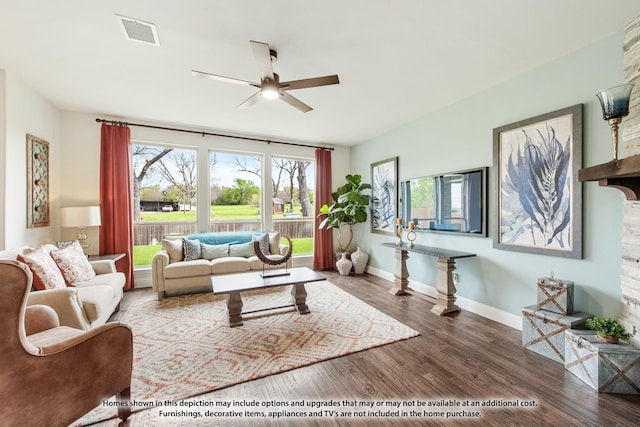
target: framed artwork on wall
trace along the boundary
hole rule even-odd
[[[371,194],[372,198],[371,219],[371,231],[376,233],[395,234],[396,220],[398,213],[398,156],[371,164]]]
[[[582,184],[578,182],[577,175],[582,163],[582,103],[556,111],[493,129],[494,202],[494,248],[571,258],[582,258]]]
[[[29,134],[27,134],[27,173],[28,177],[27,190],[27,227],[30,228],[49,226],[50,222],[49,187],[49,142]]]

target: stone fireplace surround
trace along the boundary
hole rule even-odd
[[[636,334],[633,340],[636,344],[640,343],[640,201],[631,201],[623,200],[623,226],[621,272],[622,308],[619,320],[630,332]],[[624,31],[623,60],[624,82],[635,84],[630,101],[630,113],[623,121],[622,137],[623,157],[640,154],[640,16],[627,26]]]

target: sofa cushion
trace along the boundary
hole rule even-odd
[[[203,259],[197,259],[199,260],[184,261],[167,265],[164,269],[163,274],[165,279],[176,278],[180,278],[196,276],[207,276],[211,274],[211,262]]]
[[[213,245],[206,244],[201,242],[201,258],[208,260],[212,260],[217,258],[228,257],[229,255],[229,244]]]
[[[122,292],[126,282],[126,278],[124,274],[119,272],[110,273],[98,274],[92,278],[88,280],[81,282],[76,282],[75,287],[79,289],[84,288],[96,286],[103,286],[105,285],[113,288],[115,293],[117,294]]]
[[[86,317],[89,323],[92,323],[100,317],[107,310],[111,311],[112,302],[116,296],[116,294],[112,286],[105,285],[97,285],[93,286],[78,287],[78,297],[82,302],[82,306]]]
[[[28,265],[33,275],[33,285],[35,289],[40,290],[60,288],[66,287],[65,280],[54,260],[50,255],[50,247],[44,246],[40,246],[39,248],[32,250],[27,253],[18,255],[17,260]]]
[[[58,250],[52,250],[50,254],[60,270],[67,284],[72,286],[76,283],[88,280],[94,277],[96,274],[88,260],[81,246],[78,241],[76,241]]]
[[[196,260],[201,258],[201,250],[200,241],[196,239],[192,240],[185,238],[182,239],[183,247],[183,261],[189,261]]]
[[[251,267],[251,263],[247,258],[241,257],[236,257],[230,256],[230,257],[214,259],[211,263],[211,274],[223,274],[239,272],[249,271]]]
[[[229,249],[229,253],[231,257],[242,257],[247,258],[255,255],[255,251],[254,249],[253,242],[249,242],[247,243],[230,245]]]
[[[163,239],[161,243],[162,247],[167,253],[169,256],[169,262],[172,263],[182,261],[183,259],[182,239],[168,240],[170,239]]]

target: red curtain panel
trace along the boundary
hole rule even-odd
[[[101,130],[100,173],[100,201],[102,226],[100,228],[100,254],[126,253],[125,257],[117,262],[118,270],[123,272],[126,277],[125,291],[134,287],[133,263],[133,229],[130,156],[130,129],[125,126],[118,126],[103,124]]]
[[[325,269],[334,268],[335,264],[335,260],[333,246],[333,229],[327,229],[319,230],[318,227],[323,218],[318,216],[320,208],[325,204],[329,205],[332,203],[331,160],[331,151],[318,149],[315,153],[316,167],[316,178],[315,187],[316,191],[315,210],[315,233],[314,246],[313,269]]]

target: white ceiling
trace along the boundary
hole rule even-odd
[[[640,14],[639,0],[273,0],[118,0],[98,1],[76,0],[0,0],[0,66],[61,109],[122,117],[130,121],[145,120],[275,138],[342,145],[352,145],[385,132],[617,32]],[[259,78],[249,39],[268,43],[280,56],[273,67],[283,81],[338,74],[341,84],[290,92],[315,110],[305,114],[278,100],[262,100],[247,111],[234,108],[255,92],[255,88],[192,77],[191,69],[258,82]],[[126,40],[114,15],[118,14],[156,24],[161,46],[156,47]]]

